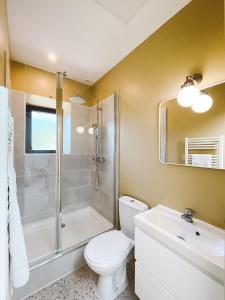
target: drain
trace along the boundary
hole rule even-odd
[[[185,238],[179,235],[177,235],[178,238],[184,241],[186,241]]]
[[[61,223],[61,228],[63,228],[67,225],[65,223]]]

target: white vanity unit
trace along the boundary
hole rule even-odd
[[[136,216],[135,217],[135,256],[136,260],[135,277],[135,291],[138,297],[142,300],[173,300],[177,299],[182,300],[224,300],[224,235],[225,231],[196,219],[195,218],[193,223],[189,223],[182,219],[180,213],[160,205]]]

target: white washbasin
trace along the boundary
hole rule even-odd
[[[189,223],[183,219],[181,219],[181,213],[161,205],[159,205],[151,209],[135,216],[135,225],[143,230],[154,238],[167,245],[171,249],[206,271],[224,283],[224,262],[225,240],[225,231],[197,219],[193,219],[194,223]]]

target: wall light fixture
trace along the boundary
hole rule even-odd
[[[183,107],[192,107],[193,112],[202,113],[208,111],[211,107],[213,103],[212,97],[202,91],[200,91],[198,86],[199,84],[202,80],[202,75],[197,73],[196,74],[190,75],[186,77],[186,81],[184,83],[181,87],[181,89],[178,94],[177,99],[178,104]]]
[[[194,74],[186,77],[186,81],[184,83],[181,87],[181,89],[178,94],[177,99],[178,103],[183,107],[191,107],[194,102],[196,98],[198,98],[200,93],[198,88],[197,85],[201,82],[202,78],[202,75],[200,74]]]

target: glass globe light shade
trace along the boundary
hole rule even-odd
[[[184,86],[179,92],[177,98],[177,100],[180,106],[185,107],[191,107],[193,103],[194,103],[196,98],[198,98],[200,93],[198,89],[195,85],[187,85],[189,86]]]
[[[201,93],[199,97],[193,102],[192,106],[192,110],[197,113],[203,113],[207,111],[212,107],[213,101],[211,97],[205,93]]]
[[[76,129],[77,133],[79,134],[83,134],[84,132],[84,127],[80,126],[79,125]]]
[[[88,129],[88,133],[91,135],[95,134],[94,133],[94,129],[95,128],[91,127]]]

